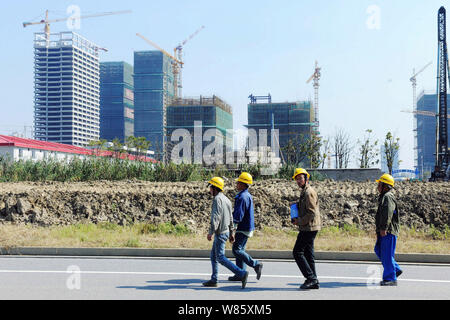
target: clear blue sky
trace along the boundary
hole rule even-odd
[[[437,11],[444,1],[424,0],[349,0],[329,1],[289,0],[271,1],[267,0],[225,1],[206,0],[102,1],[1,1],[0,7],[2,14],[0,34],[2,40],[0,90],[2,114],[0,122],[0,133],[5,134],[23,130],[24,125],[31,125],[33,121],[33,33],[42,31],[43,25],[22,28],[22,21],[41,20],[46,9],[50,10],[50,19],[67,17],[66,9],[71,5],[79,6],[82,15],[121,10],[133,10],[131,14],[102,17],[81,20],[81,29],[75,31],[102,47],[108,48],[109,52],[101,54],[101,61],[126,61],[133,64],[133,51],[154,49],[134,34],[141,33],[171,53],[173,48],[201,26],[207,27],[185,46],[185,66],[183,70],[184,96],[219,95],[234,108],[234,129],[242,128],[247,122],[247,107],[249,94],[264,95],[270,92],[275,102],[302,100],[315,97],[312,84],[306,84],[314,69],[315,59],[323,69],[320,84],[320,130],[323,137],[332,136],[337,128],[344,128],[354,141],[363,137],[366,129],[372,129],[378,139],[382,140],[388,130],[400,137],[402,168],[413,168],[413,115],[399,111],[412,108],[412,87],[409,79],[414,68],[419,69],[429,62],[434,62],[418,78],[418,93],[423,89],[436,92],[437,24]],[[68,31],[66,22],[52,24],[51,32]]]

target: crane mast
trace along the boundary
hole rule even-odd
[[[438,12],[438,75],[437,79],[438,107],[438,114],[436,130],[436,163],[434,172],[433,172],[430,180],[438,180],[445,179],[448,165],[449,155],[448,150],[447,105],[447,83],[448,59],[446,37],[446,11],[444,7],[441,7]]]
[[[193,38],[202,30],[206,27],[205,26],[201,26],[198,30],[177,46],[174,50],[174,57],[180,61],[181,62],[183,62],[183,49],[185,44]],[[183,64],[179,65],[175,65],[177,77],[177,86],[176,90],[177,92],[177,96],[182,99],[182,91],[183,87],[182,80],[182,72]]]
[[[318,63],[316,60],[315,65],[315,70],[312,76],[308,79],[306,83],[310,83],[313,79],[314,95],[314,113],[315,117],[314,122],[314,126],[317,134],[319,127],[319,81],[321,77],[321,69],[318,65]]]

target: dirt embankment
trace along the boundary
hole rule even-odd
[[[0,183],[0,222],[10,222],[20,224],[34,224],[43,226],[56,225],[64,225],[82,222],[110,222],[124,224],[140,222],[157,223],[170,222],[174,224],[181,223],[198,232],[203,232],[208,229],[211,200],[206,183],[199,182],[185,183],[155,183],[135,181],[125,181],[119,182],[102,181],[82,183]],[[372,182],[324,181],[312,183],[319,196],[323,226],[341,225],[345,223],[357,225],[363,229],[372,230],[377,206],[376,183]],[[395,192],[400,207],[401,223],[420,230],[432,225],[439,229],[450,224],[450,183],[399,182]],[[285,228],[292,228],[289,217],[289,203],[298,199],[300,191],[294,182],[281,180],[258,181],[250,190],[254,197],[256,228],[260,229],[264,226],[280,229]],[[237,191],[229,187],[225,189],[226,195],[232,200]]]

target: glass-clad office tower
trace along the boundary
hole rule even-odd
[[[135,111],[135,137],[146,137],[151,143],[150,147],[155,153],[155,158],[163,161],[166,147],[166,129],[167,107],[174,98],[174,77],[171,59],[159,51],[141,51],[134,53],[134,73]]]
[[[134,135],[134,90],[133,67],[129,64],[125,62],[102,62],[100,65],[100,138],[111,141],[117,138],[123,143],[125,142],[127,137]]]

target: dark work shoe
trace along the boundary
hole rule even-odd
[[[397,286],[397,281],[392,281],[384,280],[380,282],[380,286]]]
[[[201,284],[206,287],[215,287],[219,286],[216,284],[218,283],[211,280],[204,282]]]
[[[228,281],[242,281],[242,279],[236,275],[230,277],[229,276]]]
[[[404,271],[400,270],[396,272],[396,277],[398,278],[403,272]]]
[[[300,289],[304,290],[315,289],[319,289],[320,285],[318,280],[306,280],[303,285],[301,285]]]
[[[244,276],[243,277],[241,281],[242,281],[242,289],[245,289],[246,286],[249,273],[246,271]]]
[[[264,264],[260,263],[256,266],[254,267],[256,268],[254,268],[257,275],[256,278],[258,280],[260,280],[263,267],[263,265]]]

